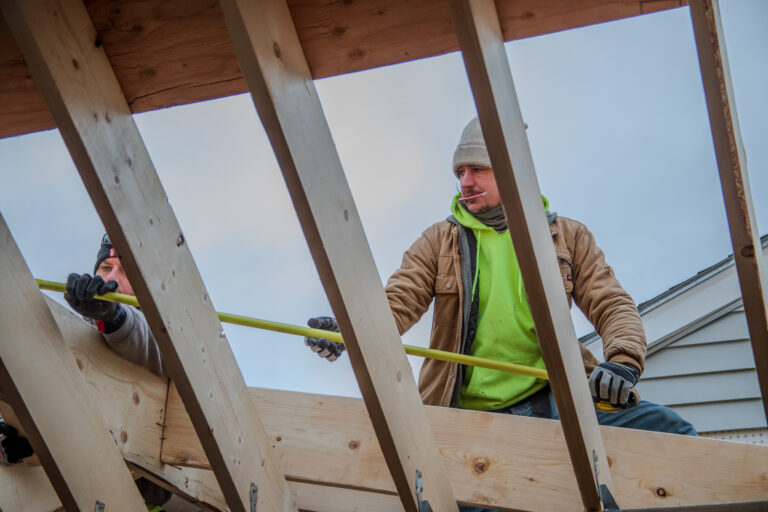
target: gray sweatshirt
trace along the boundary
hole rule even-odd
[[[168,376],[157,342],[151,332],[143,313],[136,308],[131,306],[122,305],[126,312],[126,320],[118,330],[108,334],[102,333],[108,345],[122,357],[143,367],[162,377]]]

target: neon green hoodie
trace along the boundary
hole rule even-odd
[[[473,230],[477,240],[476,271],[473,282],[473,293],[479,293],[479,307],[476,333],[470,349],[470,355],[545,369],[516,254],[508,230],[500,234],[477,219],[458,203],[459,193],[453,199],[451,208],[452,214],[460,224]],[[462,387],[459,403],[460,408],[479,410],[495,410],[514,404],[546,386],[545,380],[489,369],[469,366]],[[546,208],[549,202],[542,196]]]

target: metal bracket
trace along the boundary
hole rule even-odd
[[[599,494],[600,498],[602,502],[604,512],[621,512],[621,511],[610,491],[605,484],[601,484],[598,486]]]
[[[427,500],[422,499],[423,484],[421,471],[417,469],[416,472],[415,490],[419,509],[419,512],[433,512],[431,506]]]
[[[593,461],[596,483],[597,481],[598,487],[599,497],[602,503],[604,512],[621,512],[619,507],[607,486],[599,483],[598,457],[596,451],[593,449]]]
[[[250,485],[250,512],[257,512],[258,490],[257,486],[253,482]]]
[[[96,500],[94,510],[94,512],[104,512],[105,510],[105,504],[101,502],[98,500]]]

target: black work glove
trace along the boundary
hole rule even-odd
[[[0,465],[12,465],[20,463],[22,459],[32,455],[34,452],[30,444],[27,439],[18,435],[17,429],[1,420],[0,421]]]
[[[341,343],[330,341],[324,338],[305,337],[305,344],[308,346],[321,357],[325,358],[331,363],[341,356],[345,349],[344,345]],[[309,319],[307,323],[309,327],[319,329],[339,332],[338,326],[336,321],[333,317],[323,316]]]
[[[116,331],[125,321],[126,313],[118,303],[95,299],[94,295],[103,295],[109,292],[115,292],[119,285],[116,281],[105,282],[101,276],[92,277],[88,274],[80,275],[72,272],[67,278],[65,299],[74,310],[85,317],[95,320],[100,320],[104,322],[104,332],[108,333]]]
[[[635,386],[639,378],[639,372],[633,365],[611,362],[604,362],[599,364],[593,371],[589,378],[589,387],[594,401],[603,400],[609,402],[613,407],[626,408],[631,389]]]

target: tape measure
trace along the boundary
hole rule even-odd
[[[629,395],[626,406],[620,407],[615,407],[608,401],[600,399],[595,401],[595,409],[600,412],[613,413],[617,413],[622,410],[634,407],[640,402],[640,397],[638,392],[634,389],[631,389]]]

